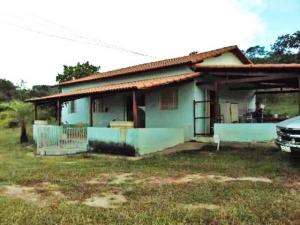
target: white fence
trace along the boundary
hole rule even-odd
[[[33,135],[36,142],[37,146],[38,153],[43,154],[51,155],[64,154],[70,154],[85,151],[87,151],[87,147],[88,143],[87,138],[87,128],[83,127],[67,127],[48,125],[34,125],[34,133]]]

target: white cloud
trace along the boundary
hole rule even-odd
[[[250,46],[255,37],[264,31],[264,26],[260,18],[253,12],[245,7],[245,3],[237,0],[213,0],[207,1],[201,0],[188,0],[184,1],[178,0],[168,1],[155,0],[149,1],[135,0],[123,1],[119,0],[101,1],[94,0],[68,1],[57,0],[47,1],[37,1],[31,0],[23,1],[10,0],[12,1],[0,1],[0,22],[1,26],[0,45],[0,76],[15,81],[23,79],[30,84],[54,84],[56,73],[62,71],[62,64],[72,64],[88,60],[94,64],[101,65],[102,70],[106,70],[153,60],[164,57],[171,57],[186,54],[194,50],[207,50],[233,44],[237,44],[243,48]],[[80,42],[93,42],[94,38],[154,56],[157,58],[143,57]],[[44,33],[78,40],[74,42],[47,36]],[[78,32],[90,38],[84,40],[78,36]],[[27,29],[44,32],[39,34],[23,30]],[[45,21],[45,19],[55,22],[61,27]]]

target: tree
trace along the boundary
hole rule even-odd
[[[88,61],[84,63],[82,63],[82,64],[78,62],[76,66],[71,66],[63,65],[64,69],[62,74],[58,74],[56,77],[56,81],[61,82],[67,81],[69,80],[81,78],[87,76],[91,74],[99,71],[100,67],[101,66],[97,66],[91,65]]]
[[[274,44],[271,46],[270,59],[272,62],[277,63],[300,63],[300,31],[297,31],[296,33],[283,35],[278,37]]]
[[[29,92],[30,98],[39,97],[41,97],[53,94],[58,92],[58,88],[56,87],[51,86],[47,85],[34,85],[33,87],[32,85],[32,89]]]
[[[31,104],[30,103],[26,103],[19,101],[17,101],[15,100],[8,103],[3,103],[2,102],[1,107],[6,108],[8,114],[9,113],[13,119],[14,117],[18,122],[21,128],[20,143],[27,143],[28,141],[28,137],[26,128],[26,124],[30,121],[32,121],[33,113],[33,108]]]
[[[245,52],[246,54],[249,58],[251,60],[255,63],[300,63],[300,31],[296,31],[295,33],[291,34],[286,34],[278,37],[274,43],[271,46],[270,50],[268,51],[265,50],[265,47],[259,46],[255,46],[248,48]]]
[[[265,61],[265,59],[268,53],[263,46],[256,45],[256,46],[251,47],[246,50],[245,53],[248,58],[252,61],[256,63],[264,63]]]
[[[4,79],[0,79],[0,101],[7,101],[11,100],[16,97],[16,87],[11,81]]]

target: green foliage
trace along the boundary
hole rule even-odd
[[[266,106],[264,112],[265,110],[265,114],[272,115],[276,114],[284,116],[292,117],[297,116],[299,112],[298,105],[298,94],[294,93],[287,93],[289,94],[274,95],[266,94],[257,96],[257,101],[262,103]]]
[[[29,94],[31,98],[36,97],[41,97],[53,94],[58,92],[59,91],[57,87],[46,85],[34,85],[30,91],[29,90]]]
[[[1,111],[0,114],[0,128],[8,128],[10,127],[10,123],[15,120],[15,119],[10,112],[6,111]]]
[[[265,50],[265,47],[259,45],[248,48],[245,52],[246,54],[249,58],[251,60],[255,63],[300,63],[300,31],[299,31],[294,32],[296,33],[283,35],[278,37],[276,41],[271,45],[271,49],[268,51]]]
[[[16,87],[11,81],[4,79],[0,79],[0,102],[3,101],[7,101],[11,100],[16,97],[17,93]]]
[[[67,81],[69,80],[81,78],[87,76],[91,74],[99,71],[100,68],[101,67],[92,65],[87,61],[88,62],[82,63],[82,64],[78,62],[76,66],[70,66],[64,65],[64,69],[62,74],[58,74],[56,77],[56,81],[61,82]]]
[[[5,113],[9,114],[11,118],[13,118],[19,121],[20,122],[31,122],[33,119],[33,108],[32,104],[28,103],[20,102],[22,101],[15,101],[17,100],[6,103],[0,103],[1,107],[5,107],[6,109]]]

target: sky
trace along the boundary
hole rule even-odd
[[[101,67],[100,71],[105,71],[156,60],[185,55],[193,51],[204,51],[237,44],[242,50],[254,45],[261,45],[268,46],[275,41],[277,36],[288,33],[292,33],[300,29],[300,0],[163,0],[130,0],[126,1],[122,0],[43,0],[12,0],[8,1],[0,1],[0,77],[13,81],[17,86],[23,79],[27,87],[40,84],[46,84],[51,85],[56,83],[55,78],[57,73],[61,73],[64,65],[73,65],[79,62],[89,61],[93,64]]]

